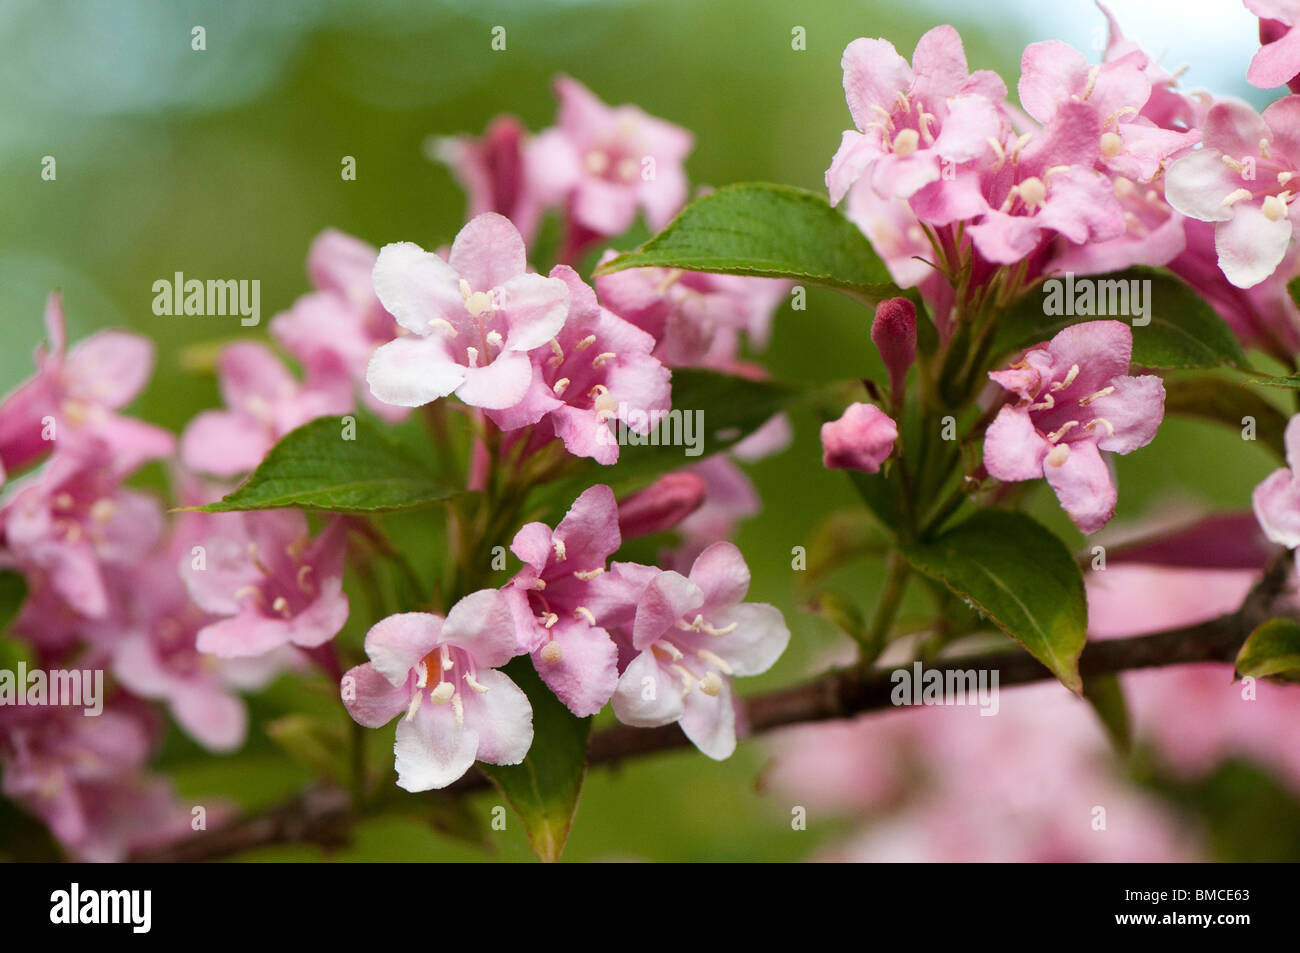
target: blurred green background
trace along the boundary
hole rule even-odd
[[[1086,0],[1053,4],[732,0],[476,3],[322,2],[6,2],[0,3],[0,148],[5,200],[0,235],[0,384],[6,389],[29,373],[44,296],[55,286],[64,291],[72,340],[105,325],[134,328],[158,343],[158,369],[134,412],[178,431],[199,410],[219,403],[214,379],[190,366],[204,345],[249,335],[263,338],[270,318],[308,289],[303,260],[313,235],[332,226],[376,244],[409,239],[431,249],[450,240],[463,221],[464,200],[445,169],[428,161],[422,145],[429,135],[481,131],[492,115],[510,111],[536,131],[553,121],[552,76],[569,72],[610,103],[632,102],[695,131],[698,146],[687,164],[694,186],[764,179],[816,189],[849,118],[841,90],[840,53],[857,36],[885,36],[907,55],[922,32],[941,21],[958,25],[972,66],[998,69],[1014,93],[1020,51],[1029,40],[1061,37],[1094,57],[1103,19]],[[763,745],[750,743],[724,765],[687,752],[591,773],[566,858],[797,859],[846,828],[840,821],[813,817],[806,833],[790,830],[788,805],[762,793]],[[738,537],[755,575],[752,597],[777,603],[790,617],[796,641],[775,670],[744,689],[791,683],[825,662],[841,641],[822,620],[801,612],[789,558],[821,517],[855,499],[842,475],[821,470],[815,419],[796,414],[793,447],[750,468],[768,506]],[[1238,508],[1274,463],[1226,430],[1171,419],[1150,449],[1118,460],[1122,521],[1171,496]],[[1195,64],[1189,82],[1261,101],[1240,79],[1254,45],[1253,20],[1230,2],[1166,4],[1139,1],[1112,5],[1139,40],[1169,52],[1166,65]],[[303,707],[335,710],[321,693],[283,682],[254,706],[257,716],[246,751],[224,758],[207,756],[175,736],[164,755],[186,797],[218,796],[249,806],[284,798],[305,780],[265,737],[260,721]],[[823,382],[883,373],[867,334],[868,316],[846,299],[812,289],[805,313],[782,308],[765,361],[777,378]],[[365,824],[345,859],[528,857],[519,822],[492,838],[494,856],[445,837],[416,821],[394,818]],[[241,329],[237,317],[156,317],[151,284],[178,271],[194,277],[261,280],[262,327]],[[881,580],[877,566],[845,568],[837,581],[870,606]],[[1080,538],[1049,498],[1036,511],[1075,546]],[[494,25],[507,27],[507,51],[489,48]],[[343,156],[356,157],[356,181],[340,178]],[[191,50],[191,28],[206,30],[206,51]],[[39,176],[46,155],[58,162],[55,182]],[[806,51],[790,47],[795,26],[806,29]],[[312,850],[273,850],[264,857],[316,856]]]

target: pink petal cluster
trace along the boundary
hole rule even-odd
[[[1228,99],[1213,104],[1203,122],[1203,148],[1178,160],[1168,169],[1166,195],[1171,206],[1190,218],[1213,223],[1218,263],[1229,282],[1240,288],[1250,288],[1272,275],[1288,252],[1294,228],[1292,206],[1296,191],[1289,185],[1300,170],[1300,96],[1289,96],[1271,104],[1261,115],[1244,103]]]
[[[1267,538],[1290,549],[1300,548],[1300,414],[1288,420],[1284,435],[1288,466],[1276,470],[1255,488],[1252,498],[1255,515]]]
[[[1114,321],[1094,321],[1067,327],[1048,342],[1029,349],[1007,369],[990,373],[990,377],[1016,398],[1001,409],[985,435],[984,464],[991,477],[1010,482],[1046,477],[1070,517],[1083,533],[1093,533],[1110,520],[1118,494],[1101,451],[1125,454],[1150,443],[1164,415],[1164,386],[1159,376],[1129,376],[1133,332],[1126,323]]]
[[[642,210],[652,231],[661,230],[684,203],[688,190],[683,162],[693,147],[693,136],[683,128],[651,116],[632,105],[609,107],[578,81],[562,75],[554,83],[559,106],[556,125],[538,134],[527,144],[527,180],[543,204],[563,206],[572,225],[598,237],[624,233]]]
[[[154,349],[147,337],[111,330],[101,331],[68,349],[62,297],[55,291],[47,300],[44,316],[49,347],[36,350],[36,374],[0,401],[0,486],[9,474],[48,455],[56,445],[84,452],[88,443],[100,444],[112,452],[117,466],[126,473],[147,461],[172,454],[175,439],[164,430],[117,413],[143,390],[152,372]]]
[[[348,382],[333,380],[324,389],[299,382],[267,346],[253,342],[238,342],[223,349],[218,360],[221,389],[226,409],[203,411],[190,422],[181,437],[180,457],[187,468],[225,478],[253,470],[281,437],[308,422],[322,416],[349,413],[354,407]]]
[[[348,617],[348,600],[342,589],[343,562],[346,548],[346,527],[335,519],[313,539],[305,516],[296,509],[223,514],[202,536],[203,553],[181,559],[181,572],[194,604],[217,619],[197,631],[197,650],[224,658],[259,656],[288,644],[311,650],[331,640]]]
[[[1244,0],[1246,7],[1261,20],[1259,26],[1261,47],[1254,56],[1247,72],[1247,79],[1252,85],[1264,89],[1293,85],[1300,74],[1300,33],[1295,28],[1300,25],[1300,3],[1295,0]]]
[[[305,391],[329,395],[323,402],[331,413],[344,403],[338,394],[351,390],[358,394],[368,408],[385,420],[396,421],[404,417],[408,410],[376,400],[366,385],[365,372],[375,348],[393,339],[399,327],[375,295],[371,278],[378,255],[376,248],[331,228],[317,236],[308,253],[308,271],[317,290],[298,299],[289,311],[274,318],[269,328],[277,343],[300,362],[306,371]]]
[[[369,661],[346,672],[340,685],[343,701],[358,724],[377,729],[401,715],[396,731],[395,760],[399,786],[413,792],[442,788],[460,778],[476,760],[497,764],[518,764],[526,756],[533,739],[532,710],[526,695],[499,668],[518,653],[511,612],[500,592],[482,589],[454,604],[446,618],[427,613],[411,612],[391,616],[377,623],[366,636],[365,647]]]

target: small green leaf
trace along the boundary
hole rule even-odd
[[[531,749],[521,764],[509,766],[481,764],[480,768],[498,787],[522,819],[533,850],[542,861],[553,861],[559,858],[571,828],[586,771],[586,746],[592,719],[575,717],[537,675],[529,657],[519,656],[501,669],[527,694],[533,709],[534,738]]]
[[[461,492],[447,487],[427,468],[368,421],[358,417],[349,427],[355,427],[354,439],[345,439],[344,425],[338,418],[328,417],[312,421],[282,437],[246,482],[220,501],[194,508],[202,513],[272,509],[292,507],[342,513],[369,513],[413,508],[447,500]]]
[[[1274,619],[1263,624],[1254,630],[1246,640],[1238,654],[1235,664],[1236,676],[1268,677],[1273,676],[1289,681],[1300,681],[1300,625],[1288,619]]]
[[[633,267],[677,268],[692,271],[784,278],[831,287],[870,303],[904,293],[894,285],[885,266],[859,228],[834,209],[820,195],[786,186],[755,183],[727,186],[693,201],[662,231],[636,250],[609,261],[596,270],[597,276]]]
[[[869,474],[861,471],[849,470],[848,475],[855,488],[867,506],[887,529],[896,529],[901,521],[901,499],[897,487],[882,473]]]
[[[1286,454],[1283,437],[1287,419],[1277,407],[1257,394],[1232,382],[1210,377],[1169,378],[1165,382],[1166,394],[1165,413],[1197,417],[1241,431],[1244,417],[1253,417],[1256,424],[1256,438],[1271,450],[1280,460],[1285,460]]]
[[[11,572],[0,572],[0,633],[5,632],[20,610],[27,595],[27,587],[25,577],[19,573]]]
[[[1087,280],[1099,299],[1104,292],[1108,301],[1112,298],[1107,282],[1124,282],[1124,288],[1136,287],[1129,283],[1136,281],[1149,324],[1132,326],[1133,338],[1132,362],[1140,366],[1159,368],[1193,368],[1226,365],[1246,367],[1246,359],[1232,330],[1197,293],[1168,273],[1151,268],[1135,268],[1122,272],[1075,278],[1076,298]],[[1051,315],[1045,313],[1054,287],[1029,293],[1001,317],[996,339],[998,354],[1006,354],[1046,341],[1067,326],[1094,320],[1122,320],[1132,325],[1135,308],[1129,303],[1129,314]],[[1068,298],[1065,278],[1058,278],[1062,302]],[[1071,310],[1067,302],[1061,307]]]
[[[1116,750],[1126,755],[1130,750],[1132,739],[1131,724],[1122,685],[1115,674],[1092,675],[1084,685],[1084,697],[1093,708]]]
[[[1087,611],[1081,572],[1063,542],[1025,514],[985,509],[930,541],[903,546],[903,553],[917,570],[941,581],[1020,643],[1070,689],[1078,694],[1083,690],[1077,663],[1086,639]]]

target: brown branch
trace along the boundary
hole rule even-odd
[[[1279,614],[1273,606],[1286,587],[1291,564],[1289,553],[1273,562],[1237,611],[1194,625],[1176,628],[1144,636],[1087,643],[1078,664],[1084,678],[1145,668],[1194,663],[1233,661],[1244,640],[1258,625]],[[329,848],[345,843],[354,818],[349,795],[339,787],[315,786],[287,803],[133,858],[142,861],[188,861],[220,859],[256,847],[308,842]],[[892,707],[893,669],[876,669],[866,673],[848,668],[793,687],[752,696],[744,702],[751,735],[791,725],[846,718],[866,712]],[[591,765],[608,764],[690,745],[678,726],[674,724],[648,730],[618,725],[593,734],[587,751]],[[1054,678],[1049,670],[1026,652],[1016,649],[940,660],[927,665],[927,670],[980,670],[998,673],[999,688]],[[435,796],[456,796],[490,787],[485,775],[473,772]]]

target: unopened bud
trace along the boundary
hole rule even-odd
[[[892,406],[896,411],[902,404],[907,372],[915,359],[917,338],[915,305],[908,299],[900,297],[882,301],[877,307],[871,330],[871,337],[881,356],[890,377]]]
[[[706,490],[704,480],[695,473],[682,471],[665,475],[646,488],[631,495],[618,504],[618,514],[620,531],[624,540],[672,529],[702,505]]]

